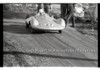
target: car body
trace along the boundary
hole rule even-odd
[[[62,31],[65,27],[65,23],[64,19],[61,18],[57,19],[54,18],[49,16],[48,14],[44,13],[41,14],[39,13],[34,16],[27,16],[25,21],[26,25],[27,28],[31,27],[33,31],[34,30],[38,30],[51,31],[59,31],[61,34]]]

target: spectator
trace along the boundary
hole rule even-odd
[[[74,5],[72,4],[61,4],[61,17],[65,20],[66,24],[66,26],[69,21],[69,19],[72,19],[72,26],[74,27],[75,22],[75,18],[73,16],[73,9]]]
[[[51,4],[44,4],[44,9],[45,13],[48,13],[49,15],[51,8]]]
[[[41,9],[43,9],[45,13],[48,13],[49,15],[51,8],[51,4],[38,4],[37,9],[39,13],[40,8]]]

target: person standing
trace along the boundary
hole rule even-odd
[[[51,8],[51,4],[47,3],[42,4],[44,3],[39,3],[38,5],[37,3],[37,8],[38,12],[37,10],[38,13],[40,9],[43,9],[44,12],[48,14],[50,13]]]
[[[51,8],[51,4],[47,3],[49,4],[45,3],[44,5],[44,9],[45,13],[48,13],[49,15]]]
[[[71,20],[72,22],[72,27],[74,27],[75,23],[75,17],[73,16],[74,8],[74,4],[61,4],[61,19],[62,17],[65,21],[66,23],[66,27],[68,22],[69,24],[69,19],[73,19]]]

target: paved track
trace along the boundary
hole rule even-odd
[[[20,19],[15,19],[9,20],[5,19],[3,25],[4,25],[3,29],[4,27],[4,48],[3,46],[4,50],[4,66],[77,66],[96,67],[98,65],[97,60],[98,62],[98,57],[97,55],[98,51],[97,45],[98,47],[97,40],[86,36],[81,34],[73,28],[72,28],[68,26],[65,30],[64,29],[62,34],[60,34],[56,32],[45,32],[31,33],[30,30],[25,28],[24,20]]]

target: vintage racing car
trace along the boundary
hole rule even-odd
[[[31,28],[31,32],[34,32],[34,30],[38,30],[49,31],[59,31],[57,32],[62,33],[62,31],[65,27],[65,23],[64,19],[61,18],[57,19],[54,18],[49,16],[49,15],[44,12],[42,13],[40,12],[34,16],[28,16],[30,15],[26,16],[25,24],[26,22],[26,28]]]

